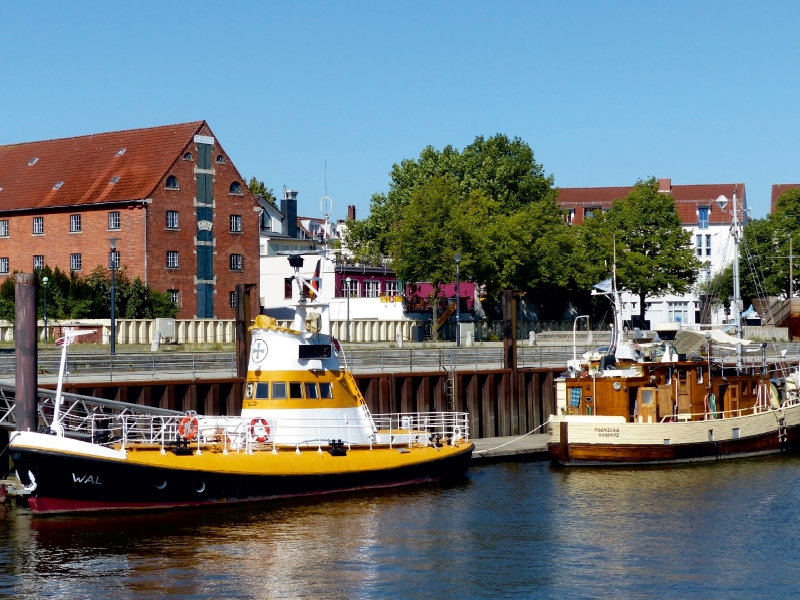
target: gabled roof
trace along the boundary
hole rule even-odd
[[[204,120],[187,123],[0,146],[0,212],[6,211],[49,208],[148,199],[185,147],[204,124]],[[114,177],[119,177],[118,182],[110,183]],[[53,189],[59,182],[63,182],[58,189]]]
[[[776,208],[777,199],[785,192],[792,189],[800,189],[800,184],[773,184],[772,187],[771,199],[770,212],[774,213]]]
[[[724,195],[730,200],[736,190],[739,201],[746,198],[744,183],[681,185],[671,185],[670,180],[659,180],[667,186],[663,191],[670,193],[675,200],[678,213],[683,223],[688,225],[698,222],[697,207],[710,206],[709,223],[731,223],[730,211],[724,212],[718,209],[715,202],[720,195]],[[572,188],[559,188],[558,200],[561,207],[567,209],[576,207],[609,209],[614,200],[625,198],[633,188],[632,186],[618,187]],[[577,224],[583,221],[583,214],[576,214],[574,222]]]

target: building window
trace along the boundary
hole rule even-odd
[[[176,305],[180,304],[179,303],[179,291],[177,290],[167,290],[167,293],[170,301]]]
[[[82,258],[80,253],[70,254],[70,269],[73,271],[77,271],[81,270],[82,266]]]
[[[184,160],[189,161],[193,161],[193,157],[191,153],[192,152],[186,152],[183,157]]]
[[[231,254],[229,261],[230,269],[233,271],[241,271],[243,268],[243,255],[239,254]]]
[[[399,296],[399,285],[397,280],[391,280],[384,283],[385,291],[385,296]]]
[[[9,227],[8,220],[0,220],[0,237],[8,237],[9,235]]]
[[[78,215],[70,215],[70,232],[82,232],[81,223],[81,215],[77,214]]]
[[[702,251],[703,245],[702,240],[703,236],[701,235],[696,235],[696,252],[697,256],[701,256],[702,255]]]
[[[709,226],[709,221],[710,207],[699,207],[698,211],[699,223],[699,229],[707,229]]]
[[[676,322],[685,324],[688,323],[688,302],[668,302],[668,322]]]
[[[120,214],[118,211],[108,212],[108,230],[116,230],[120,229]]]
[[[235,181],[230,184],[229,193],[231,194],[240,195],[242,194],[241,190],[241,186],[239,182]]]
[[[365,281],[365,296],[369,298],[375,298],[379,297],[379,289],[380,291],[379,281]]]
[[[34,255],[33,260],[33,266],[34,270],[44,269],[44,256],[42,255]]]
[[[110,184],[114,184],[118,182],[120,179],[120,177],[119,176],[115,176],[110,180]]]
[[[110,251],[109,254],[109,268],[112,268],[112,264],[114,269],[120,269],[120,255],[119,251]]]
[[[225,159],[223,155],[217,155],[216,159],[216,163],[219,164],[224,164],[226,163]]]
[[[705,238],[706,242],[706,255],[709,256],[711,255],[711,240],[712,236],[710,234],[706,234]]]
[[[167,251],[167,265],[166,263],[167,268],[175,269],[179,268],[179,251]]]
[[[242,233],[242,219],[241,215],[230,215],[230,233]]]
[[[9,273],[9,258],[7,257],[2,257],[4,258],[0,258],[0,273],[6,274]]]
[[[594,218],[600,215],[603,211],[601,206],[596,206],[592,207],[584,207],[584,219]]]
[[[342,281],[342,295],[345,297],[358,297],[359,284],[358,280],[352,279],[349,282],[349,291],[348,288],[348,282],[346,279]]]
[[[168,189],[175,189],[175,190],[179,189],[178,179],[174,176],[172,175],[167,178],[165,187]]]
[[[178,229],[179,226],[178,211],[166,211],[166,229]]]
[[[237,306],[237,295],[236,291],[231,291],[229,294],[229,304],[231,308],[236,308]]]
[[[293,278],[284,278],[284,299],[291,299],[293,296]]]
[[[44,234],[44,228],[43,217],[33,217],[33,235],[40,235]]]

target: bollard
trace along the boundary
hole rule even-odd
[[[398,349],[403,347],[403,336],[401,332],[396,333],[396,339]]]
[[[15,283],[15,329],[14,333],[16,358],[15,391],[16,402],[15,407],[16,431],[38,431],[38,412],[37,408],[38,396],[38,357],[35,278],[33,274],[17,273]]]
[[[534,347],[536,344],[536,336],[535,331],[530,331],[529,334],[528,339],[528,343],[529,347]]]

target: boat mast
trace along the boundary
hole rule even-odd
[[[741,340],[743,338],[742,317],[742,306],[740,288],[739,249],[740,232],[739,225],[737,207],[737,190],[735,186],[733,194],[732,225],[731,225],[734,244],[733,269],[733,281],[734,307],[736,323],[736,337]],[[736,343],[736,362],[737,374],[741,372],[742,366],[742,345]]]

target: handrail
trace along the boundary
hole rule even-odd
[[[696,413],[682,413],[663,416],[658,423],[690,421],[695,420],[691,418],[697,416],[702,416],[704,421],[720,420],[743,417],[752,414],[759,414],[769,412],[778,412],[782,411],[786,408],[800,404],[800,399],[789,399],[782,403],[780,407],[776,408],[757,404],[749,408],[731,409],[720,411],[708,411]]]

